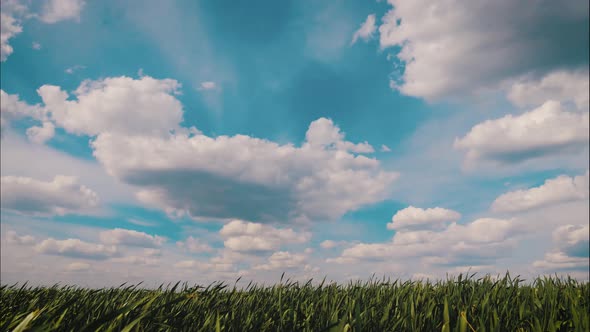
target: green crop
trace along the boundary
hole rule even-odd
[[[178,284],[149,290],[134,286],[124,286],[94,290],[69,286],[35,287],[13,285],[0,287],[0,331],[333,331],[539,331],[590,331],[590,285],[571,279],[539,278],[527,284],[518,278],[507,276],[495,279],[488,276],[477,279],[461,276],[443,281],[427,282],[374,279],[364,282],[350,282],[346,284],[282,281],[278,284],[268,287],[252,284],[240,288],[222,283],[215,283],[207,287]]]

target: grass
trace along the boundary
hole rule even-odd
[[[512,279],[508,273],[504,278],[495,279],[488,277],[474,279],[472,275],[434,282],[373,280],[340,284],[323,282],[319,284],[293,282],[288,280],[269,287],[253,284],[240,288],[222,283],[215,283],[207,287],[182,285],[164,286],[154,290],[141,289],[138,285],[94,290],[70,286],[34,287],[24,285],[0,286],[0,331],[330,331],[590,331],[590,285],[571,279],[539,278],[527,284],[517,277]]]

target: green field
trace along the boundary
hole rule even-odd
[[[529,282],[507,275],[502,278],[478,278],[461,276],[439,282],[395,281],[380,279],[343,284],[320,282],[301,283],[282,280],[274,286],[261,286],[253,284],[236,287],[232,284],[217,283],[207,286],[172,285],[149,290],[136,286],[121,286],[116,288],[92,289],[58,286],[52,287],[2,286],[0,298],[0,331],[254,331],[502,331],[590,331],[590,285],[570,279],[540,278]]]

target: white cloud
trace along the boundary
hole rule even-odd
[[[97,136],[92,142],[95,158],[104,165],[108,173],[125,183],[141,188],[137,195],[138,199],[145,204],[162,209],[172,215],[189,215],[195,218],[238,219],[261,221],[335,219],[347,212],[387,198],[397,173],[382,170],[378,160],[357,154],[374,152],[373,147],[366,142],[356,144],[344,140],[345,134],[329,119],[321,118],[311,123],[306,135],[306,140],[300,148],[290,144],[283,145],[243,135],[211,137],[206,136],[193,127],[188,129],[179,126],[182,119],[182,106],[173,94],[177,94],[180,84],[172,79],[156,80],[146,75],[137,80],[126,77],[107,78],[103,80],[83,82],[74,93],[78,100],[68,100],[68,94],[56,86],[45,85],[37,90],[44,103],[43,114],[51,114],[50,120],[70,133]]]
[[[344,141],[342,132],[329,119],[322,119],[312,122],[306,136],[308,140],[299,148],[290,144],[284,145],[243,135],[211,137],[200,134],[193,135],[178,134],[167,137],[132,136],[110,133],[100,134],[92,143],[95,157],[104,165],[108,172],[124,182],[144,188],[138,193],[138,198],[145,204],[162,209],[173,215],[188,214],[193,217],[228,219],[233,218],[256,221],[276,221],[326,219],[334,219],[349,211],[387,198],[397,173],[382,171],[378,160],[354,154],[350,151],[364,152],[373,151],[367,143],[356,144]]]
[[[85,0],[45,0],[42,10],[38,18],[44,23],[51,24],[66,20],[73,20],[79,22],[80,18],[80,14],[85,4]]]
[[[223,226],[219,233],[224,239],[224,246],[231,250],[240,252],[261,251],[271,251],[279,249],[284,244],[302,243],[306,242],[310,239],[311,234],[304,232],[299,234],[290,228],[276,228],[272,226],[258,223],[247,222],[239,220],[234,220]]]
[[[40,50],[42,47],[42,45],[38,42],[34,42],[36,41],[32,42],[32,46],[31,44],[32,49],[36,50]]]
[[[543,185],[529,189],[509,192],[501,195],[492,204],[492,210],[498,212],[519,212],[561,203],[580,200],[588,199],[589,195],[589,176],[587,171],[585,175],[570,177],[563,175],[553,179],[546,180]]]
[[[211,81],[204,81],[199,84],[198,90],[203,91],[211,90],[215,90],[218,89],[218,85],[215,82]]]
[[[135,283],[143,281],[145,287],[157,287],[161,284],[181,280],[200,280],[204,283],[220,280],[235,281],[237,277],[233,265],[225,264],[219,260],[210,261],[200,269],[174,269],[174,264],[187,259],[187,255],[171,245],[166,245],[159,249],[147,249],[135,247],[108,246],[98,242],[100,228],[54,222],[50,220],[39,220],[23,217],[16,219],[3,215],[1,226],[1,274],[3,282],[12,283],[21,280],[29,280],[32,285],[51,285],[58,282],[86,287],[94,287],[117,286],[124,282]],[[67,250],[69,240],[58,241],[58,245],[48,246],[62,248],[61,252],[55,248],[38,251],[35,245],[48,238],[48,234],[60,233],[59,239],[78,239],[96,250],[80,250],[82,246],[74,244],[69,246],[79,248]],[[29,234],[39,240],[26,246],[7,242],[6,236],[12,228],[20,235]],[[88,263],[90,268],[75,274],[68,272],[67,265],[78,262]],[[53,252],[51,257],[44,254],[45,250]],[[238,267],[245,258],[238,258]],[[108,249],[116,247],[116,254]],[[228,272],[219,272],[225,268]]]
[[[533,267],[541,270],[546,272],[549,271],[553,272],[558,271],[569,271],[573,270],[588,271],[589,265],[589,261],[588,257],[572,257],[562,252],[552,252],[545,254],[544,260],[538,260],[533,263]]]
[[[425,263],[443,265],[463,265],[480,263],[510,254],[510,249],[516,245],[515,238],[522,233],[523,227],[510,220],[487,218],[481,218],[463,226],[452,222],[445,230],[439,232],[427,231],[400,231],[395,234],[391,242],[381,243],[361,243],[344,249],[340,257],[328,259],[327,263],[347,264],[367,260],[396,260],[420,257]]]
[[[391,152],[391,150],[387,145],[383,144],[382,143],[380,150],[382,152]]]
[[[296,254],[284,251],[280,251],[272,254],[269,258],[267,264],[258,265],[252,268],[258,270],[282,270],[298,268],[304,268],[305,266],[306,256],[302,254]]]
[[[27,9],[19,1],[13,0],[3,0],[0,4],[0,61],[5,61],[9,55],[13,53],[13,47],[9,44],[9,40],[18,34],[22,32],[22,26],[21,19],[24,14],[26,14]]]
[[[190,252],[193,253],[197,253],[210,252],[214,249],[209,245],[210,244],[204,243],[199,239],[192,237],[194,236],[190,236],[184,241],[177,241],[176,243],[179,248],[185,249]]]
[[[359,38],[367,41],[372,38],[377,28],[375,22],[376,24],[376,18],[375,14],[369,14],[366,19],[361,25],[359,29],[354,33],[351,43],[351,45],[356,43]]]
[[[445,225],[450,222],[459,220],[461,216],[458,212],[451,210],[438,207],[425,209],[418,208],[410,206],[397,212],[392,218],[392,222],[387,224],[387,229],[394,230],[415,229],[444,229]]]
[[[100,241],[105,244],[118,245],[133,246],[145,248],[158,248],[167,240],[163,237],[155,235],[150,235],[146,233],[127,229],[116,228],[111,230],[100,232]]]
[[[67,271],[75,272],[82,271],[86,271],[90,269],[90,264],[89,264],[85,262],[73,262],[69,264],[68,264],[66,268]]]
[[[41,121],[47,118],[44,109],[38,105],[30,105],[20,100],[18,95],[11,95],[0,89],[0,125],[3,132],[10,122],[22,118],[30,118]]]
[[[95,192],[83,185],[79,184],[76,177],[58,175],[50,182],[41,181],[27,177],[7,176],[1,176],[1,194],[0,198],[3,209],[17,211],[24,214],[43,215],[61,215],[75,213],[83,213],[98,205],[99,199]]]
[[[402,47],[396,58],[406,67],[392,81],[392,86],[404,94],[429,99],[434,99],[446,96],[462,96],[487,88],[494,88],[504,81],[517,78],[532,72],[542,72],[566,65],[587,64],[588,51],[587,44],[588,0],[570,1],[566,4],[549,0],[518,2],[510,0],[470,0],[462,1],[446,0],[433,2],[426,0],[411,1],[387,0],[393,8],[382,18],[383,24],[379,27],[381,48]]]
[[[586,225],[566,225],[556,228],[553,233],[553,240],[555,247],[552,251],[546,253],[543,259],[533,262],[532,266],[537,269],[543,272],[566,272],[569,274],[575,274],[577,271],[582,273],[580,276],[588,280],[589,267],[590,245],[589,241],[590,235],[590,229],[587,223]]]
[[[38,144],[43,144],[54,136],[55,132],[55,128],[53,124],[48,121],[42,122],[42,126],[35,126],[28,128],[26,132],[27,136],[31,142]]]
[[[512,85],[508,93],[508,98],[516,105],[522,108],[531,107],[536,107],[543,104],[546,100],[556,100],[562,102],[572,101],[578,110],[588,111],[589,105],[589,96],[590,92],[588,68],[572,71],[560,70],[550,73],[539,79],[528,78],[517,82]]]
[[[127,77],[108,78],[96,81],[85,81],[73,92],[77,100],[68,100],[68,94],[58,86],[44,85],[37,90],[45,105],[46,110],[51,112],[51,119],[59,126],[71,133],[88,135],[92,136],[106,132],[131,135],[136,134],[146,135],[151,134],[161,135],[178,128],[178,124],[182,121],[182,105],[173,94],[177,94],[180,85],[177,81],[169,79],[157,80],[146,75],[137,80]]]
[[[5,239],[8,243],[20,245],[31,245],[35,243],[35,239],[34,237],[30,235],[26,235],[20,236],[14,231],[11,230],[6,232]]]
[[[34,126],[27,129],[26,133],[30,141],[38,144],[42,144],[53,137],[55,132],[53,124],[47,120],[46,111],[39,105],[30,105],[20,100],[18,95],[7,94],[4,90],[0,90],[0,130],[4,131],[8,126],[11,121],[17,120],[23,118],[29,118],[43,122],[41,126]]]
[[[345,134],[335,125],[331,119],[321,118],[311,123],[307,132],[306,133],[306,139],[308,146],[316,148],[332,148],[359,153],[373,153],[374,151],[373,147],[366,142],[355,144],[344,140]]]
[[[9,55],[13,53],[13,47],[9,43],[9,39],[13,37],[18,33],[22,32],[22,27],[19,23],[17,19],[2,12],[0,15],[1,20],[0,26],[1,30],[0,37],[0,61],[5,61]]]
[[[560,250],[569,256],[578,257],[589,257],[590,246],[589,239],[590,226],[587,224],[585,225],[566,225],[558,227],[553,233],[553,241]]]
[[[102,244],[96,244],[87,242],[77,239],[56,240],[52,238],[48,238],[35,246],[35,250],[39,253],[46,254],[79,258],[94,259],[98,260],[110,258],[118,254],[117,248],[114,246],[106,246]]]
[[[531,159],[554,155],[576,152],[588,147],[589,135],[589,112],[580,113],[568,112],[563,109],[559,102],[549,101],[531,111],[518,116],[507,115],[499,119],[489,120],[476,125],[462,138],[455,138],[454,148],[458,149],[467,150],[465,162],[467,167],[472,167],[477,161],[491,161],[503,164],[516,163]]]

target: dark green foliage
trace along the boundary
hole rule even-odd
[[[0,331],[272,331],[480,331],[590,331],[590,285],[570,279],[546,278],[536,280],[530,284],[522,284],[523,280],[507,275],[502,279],[463,277],[433,283],[429,282],[373,280],[342,285],[334,283],[317,285],[287,281],[268,288],[253,284],[241,289],[218,282],[207,287],[180,285],[149,290],[133,286],[93,290],[74,287],[50,287],[2,286],[0,290]]]

